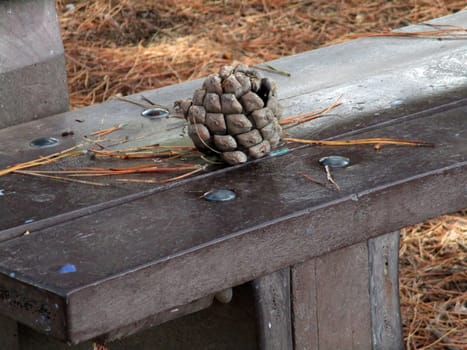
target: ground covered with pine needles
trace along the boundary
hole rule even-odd
[[[216,71],[220,65],[235,61],[254,64],[344,41],[359,33],[380,32],[454,13],[466,7],[465,0],[395,0],[299,1],[271,0],[216,1],[120,0],[70,1],[56,0],[66,53],[69,87],[72,109],[104,101],[115,95],[126,95],[204,76]],[[467,219],[464,212],[445,216],[403,230],[401,235],[400,268],[400,293],[405,342],[408,349],[467,349],[467,247],[465,239],[467,235]]]

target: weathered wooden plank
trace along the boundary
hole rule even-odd
[[[30,0],[20,1],[9,0],[0,2],[0,128],[48,116],[68,110],[68,100],[64,52],[55,7],[55,2],[51,0]]]
[[[6,317],[0,315],[0,340],[1,348],[5,350],[19,350],[18,326],[16,321]]]
[[[128,183],[110,187],[92,187],[80,184],[51,181],[18,175],[2,176],[2,187],[4,194],[0,206],[4,214],[0,218],[0,241],[22,235],[26,230],[33,231],[61,222],[125,202],[138,197],[143,197],[156,192],[164,186]],[[160,142],[166,126],[174,121],[165,120],[153,122],[139,116],[141,110],[121,102],[113,102],[100,109],[96,106],[52,117],[43,122],[35,122],[0,130],[0,136],[3,146],[0,150],[0,168],[13,164],[29,160],[70,147],[82,142],[82,137],[93,131],[120,123],[130,122],[117,136],[129,136],[136,139],[145,135],[150,137],[143,138],[147,144]],[[58,148],[39,150],[29,147],[30,141],[39,136],[50,136],[60,139]],[[417,113],[413,115],[392,115],[387,117],[394,117],[393,121],[424,118],[434,113],[451,109],[462,103],[455,103],[442,106],[432,110]],[[87,157],[60,161],[61,167],[95,166],[96,162]],[[331,130],[335,133],[324,132],[322,137],[332,135],[336,137],[339,132],[349,133],[348,128],[339,124]],[[99,166],[126,166],[125,161],[99,161]],[[74,130],[74,135],[70,137],[60,137],[63,130]],[[163,136],[172,140],[176,137],[182,142],[178,130],[173,134]],[[370,127],[371,121],[360,123],[362,128]],[[159,95],[168,98],[167,93],[163,88]],[[96,120],[97,116],[106,122],[101,126],[101,120]],[[130,142],[126,147],[135,146]],[[173,96],[174,91],[167,89]],[[77,123],[75,119],[85,121]]]
[[[316,259],[311,259],[307,261],[296,265],[291,268],[292,298],[293,331],[294,347],[295,350],[319,350],[319,344],[318,322],[317,303]]]
[[[290,268],[285,269],[260,277],[252,282],[254,292],[256,309],[259,346],[259,350],[273,350],[292,349],[293,345],[291,325],[290,278]]]
[[[52,335],[65,341],[66,337],[60,329],[65,325],[66,302],[62,298],[44,289],[35,289],[28,291],[30,284],[20,282],[21,277],[11,271],[8,275],[0,274],[0,315],[9,315],[14,319],[20,319],[25,323],[45,334]],[[16,279],[16,283],[11,281],[12,276]]]
[[[395,232],[372,239],[308,261],[292,267],[293,316],[295,348],[307,350],[322,349],[371,349],[376,350],[403,349],[399,299],[398,278],[399,233]],[[371,320],[371,330],[369,325]]]
[[[404,349],[401,320],[400,315],[399,291],[398,268],[399,246],[399,232],[398,231],[375,238],[371,239],[368,242],[370,274],[369,279],[372,328],[372,338],[373,350],[383,350]]]
[[[369,300],[368,273],[368,254],[366,241],[358,244],[327,254],[316,259],[317,306],[318,332],[318,349],[323,350],[348,350],[353,349],[358,350],[371,349],[371,320]]]
[[[409,76],[419,71],[421,57],[431,73],[415,79],[398,80],[397,86],[391,81],[400,69],[400,55],[407,51],[407,45],[398,45],[395,52],[391,39],[388,46],[384,38],[377,46],[370,40],[364,43],[367,50],[365,56],[361,56],[361,42],[337,46],[316,52],[309,52],[275,61],[274,64],[292,72],[293,79],[275,75],[285,115],[312,110],[326,105],[344,92],[344,104],[338,108],[338,116],[331,115],[295,129],[294,134],[317,138],[335,137],[340,134],[391,120],[423,109],[465,97],[465,81],[456,78],[456,65],[462,58],[461,43],[456,41],[445,42],[429,41],[420,42],[409,50],[411,65],[404,65],[403,76]],[[180,120],[145,121],[140,115],[142,108],[119,101],[111,101],[104,104],[81,109],[31,124],[27,123],[0,133],[2,144],[0,151],[0,168],[19,162],[32,159],[48,152],[29,149],[29,141],[38,136],[58,136],[62,144],[56,149],[48,149],[49,153],[81,142],[84,134],[120,123],[128,123],[123,135],[140,136],[139,131],[155,136],[144,141],[157,143],[177,136],[182,128],[168,130]],[[142,191],[149,186],[130,184],[109,188],[94,188],[92,194],[81,187],[55,182],[43,189],[44,180],[38,181],[14,176],[5,178],[7,189],[15,193],[14,200],[6,206],[11,209],[5,219],[0,217],[0,229],[11,229],[2,236],[9,238],[28,230],[33,231],[60,221],[65,221],[83,214],[79,209],[99,210],[91,207],[130,194]],[[191,96],[194,89],[200,85],[199,80],[146,92],[151,99],[170,107],[175,99]],[[47,192],[52,187],[56,197],[45,205],[38,205],[31,197],[40,189]],[[389,102],[407,91],[417,91],[417,96],[402,96],[411,102],[395,109]],[[453,23],[461,23],[466,16],[460,13],[448,18]],[[74,130],[75,136],[64,139],[60,136],[63,130]],[[450,88],[449,92],[444,88],[435,94],[441,78]],[[318,72],[327,73],[319,79],[308,79]],[[34,223],[26,227],[22,225],[26,219],[34,218]],[[440,63],[450,69],[434,70]],[[450,55],[438,57],[441,48]],[[330,61],[337,65],[332,69],[325,68]],[[360,65],[352,64],[358,55]],[[15,99],[9,98],[6,102],[16,104]],[[53,90],[58,92],[67,90],[63,88]],[[40,89],[40,93],[45,93],[47,89]],[[368,91],[380,91],[372,95]],[[395,71],[387,72],[391,66]],[[430,99],[423,99],[426,94]],[[359,101],[357,108],[354,101]],[[85,160],[81,165],[88,165]],[[364,76],[369,78],[362,82]]]
[[[394,137],[415,138],[436,142],[436,148],[383,148],[382,152],[376,152],[371,148],[352,147],[345,150],[309,148],[297,150],[286,156],[268,159],[214,173],[170,187],[161,192],[112,208],[15,239],[0,243],[0,267],[6,276],[13,271],[21,272],[21,280],[32,290],[46,288],[65,300],[68,306],[66,315],[60,310],[53,310],[57,317],[66,317],[71,328],[57,328],[56,332],[74,342],[85,340],[223,289],[322,254],[437,215],[466,207],[466,197],[462,187],[466,180],[467,138],[462,136],[465,132],[465,106],[425,118],[387,127],[359,136],[390,135]],[[304,172],[317,176],[323,176],[316,159],[332,152],[350,156],[354,165],[333,173],[341,187],[341,193],[314,185],[295,175]],[[214,203],[201,200],[198,193],[220,187],[233,188],[239,196],[232,202]],[[76,264],[77,272],[65,275],[57,274],[58,267],[67,262]],[[432,130],[428,124],[437,124],[437,130]],[[19,317],[12,309],[7,309],[12,316]],[[12,283],[20,283],[16,278],[10,278]],[[191,224],[196,217],[197,225]]]

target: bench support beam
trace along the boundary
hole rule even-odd
[[[290,306],[290,269],[288,268],[260,277],[252,282],[256,309],[257,325],[259,348],[261,350],[271,350],[292,349],[291,309]]]
[[[373,349],[378,350],[403,348],[399,304],[398,277],[398,261],[399,233],[395,232],[341,249],[292,267],[292,301],[294,336],[294,348],[302,350],[329,349]]]
[[[370,290],[372,330],[372,342],[374,350],[389,350],[397,348],[404,349],[402,329],[400,314],[399,289],[398,271],[399,243],[400,237],[399,232],[394,232],[368,241],[370,276],[369,284]]]

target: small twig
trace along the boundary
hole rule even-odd
[[[193,169],[197,169],[199,166],[192,166],[166,167],[161,167],[153,166],[155,167],[141,168],[123,168],[105,169],[93,171],[85,172],[78,172],[70,174],[69,176],[78,177],[89,177],[110,176],[145,173],[165,173],[178,172]]]
[[[142,107],[146,109],[151,108],[154,106],[152,105],[147,103],[143,103],[132,99],[120,96],[114,96],[114,100],[115,99],[125,102],[137,105],[138,106]]]
[[[312,182],[320,185],[326,188],[327,187],[325,183],[309,175],[302,173],[299,174],[301,175],[307,179]]]
[[[253,66],[253,68],[265,71],[282,75],[289,77],[291,76],[291,74],[285,70],[279,69],[268,64],[263,63],[263,66],[258,66],[260,65]]]
[[[206,166],[201,166],[203,167],[199,167],[196,169],[187,173],[171,178],[163,180],[147,179],[117,179],[116,181],[120,182],[137,183],[149,183],[153,184],[155,183],[160,184],[164,184],[170,182],[171,182],[185,178],[190,176],[203,170],[205,170]]]
[[[332,176],[331,173],[330,167],[327,165],[324,166],[324,167],[327,177],[328,181],[335,186],[338,191],[340,191],[340,187],[339,186],[335,181]]]
[[[124,123],[123,124],[119,124],[112,127],[101,130],[96,131],[91,133],[91,136],[95,136],[99,137],[107,135],[121,129],[122,128],[128,124]]]
[[[442,28],[449,28],[453,30],[459,30],[461,31],[466,30],[466,29],[460,26],[453,25],[447,24],[435,24],[424,22],[423,22],[419,24],[422,25],[427,26],[429,27],[441,29]]]
[[[146,97],[142,95],[140,97],[148,103],[143,103],[126,97],[118,96],[113,97],[124,102],[131,103],[137,105],[146,109],[156,107],[164,109],[168,111],[170,109],[166,106],[159,104],[153,102]]]
[[[26,162],[13,165],[2,170],[0,170],[0,176],[15,172],[15,171],[25,169],[36,166],[49,164],[66,157],[79,156],[85,153],[81,150],[77,151],[75,150],[83,145],[81,144],[71,147],[60,152],[54,153],[47,156],[36,159]]]
[[[437,329],[431,328],[430,330],[433,335],[437,338],[435,341],[430,344],[419,349],[420,350],[424,350],[432,348],[435,344],[440,343],[451,343],[451,340],[447,337],[448,335],[457,331],[457,328],[453,328],[451,329],[447,332],[443,334],[439,331]],[[444,348],[448,350],[459,350],[459,348],[451,346],[444,345]]]
[[[225,164],[224,162],[214,161],[209,159],[205,156],[204,155],[200,155],[200,158],[206,162],[206,163],[214,165],[218,165]]]
[[[166,158],[180,155],[180,153],[172,151],[156,152],[147,151],[143,152],[144,151],[130,152],[108,151],[92,149],[89,152],[93,152],[96,156],[101,157],[117,158],[124,159],[137,159],[160,158]]]
[[[159,184],[161,183],[160,180],[150,179],[116,179],[117,182],[135,183],[149,183],[153,184],[155,183]]]
[[[348,36],[350,38],[378,37],[404,37],[427,38],[467,38],[467,33],[461,33],[463,32],[467,32],[467,28],[460,27],[456,27],[451,29],[442,29],[430,31],[404,32],[394,32],[390,31],[386,32],[355,33]]]
[[[323,116],[330,111],[342,104],[340,101],[343,96],[339,96],[332,104],[328,106],[318,110],[306,112],[291,116],[283,118],[279,121],[279,125],[288,125],[284,129],[290,128],[302,123],[316,119]]]
[[[283,138],[284,141],[315,145],[322,146],[338,146],[359,145],[363,145],[367,144],[372,145],[386,145],[390,144],[395,145],[399,145],[425,147],[434,147],[434,144],[422,141],[404,140],[395,139],[389,138],[369,138],[365,139],[345,140],[335,140],[331,141],[321,140],[310,140],[294,138]]]
[[[162,167],[161,164],[150,163],[148,164],[143,164],[130,167],[110,168],[90,167],[86,167],[74,169],[60,170],[46,170],[33,172],[36,174],[51,176],[47,174],[57,175],[58,174],[63,175],[65,174],[72,177],[90,177],[109,176],[144,173],[163,173],[176,172],[188,170],[198,169],[200,165],[192,164],[180,164],[170,167]]]
[[[208,145],[202,138],[200,134],[196,123],[194,123],[194,117],[192,117],[192,120],[190,120],[192,126],[193,126],[198,137],[198,138],[202,144],[210,150],[214,152],[215,153],[220,154],[223,152],[220,152]]]
[[[41,177],[48,178],[54,180],[58,180],[62,181],[79,183],[84,184],[100,186],[109,186],[108,184],[97,182],[88,181],[59,176],[53,175],[49,175],[33,171],[16,170],[15,173],[26,175]]]
[[[110,150],[104,150],[90,149],[89,151],[96,155],[98,157],[105,157],[125,159],[137,159],[160,158],[168,158],[172,159],[195,152],[197,150],[191,146],[162,146],[158,144],[153,144],[155,145],[151,145],[133,148],[123,149],[119,149],[114,151]],[[171,150],[173,149],[179,150],[180,151]]]
[[[185,178],[190,176],[194,174],[205,170],[206,168],[206,166],[203,166],[197,169],[182,175],[164,180],[161,181],[161,183],[166,183],[171,182]]]
[[[143,95],[140,95],[141,98],[152,106],[157,107],[164,109],[168,111],[169,110],[168,107],[164,106],[160,104],[158,104],[150,100],[150,99]]]

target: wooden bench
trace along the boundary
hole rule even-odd
[[[456,62],[464,54],[461,41],[404,41],[403,48],[400,39],[365,39],[278,60],[274,64],[292,73],[292,78],[273,77],[277,82],[285,116],[317,108],[344,93],[344,105],[338,114],[294,130],[294,135],[315,138],[338,138],[388,136],[434,142],[435,148],[386,147],[377,152],[369,147],[327,148],[296,147],[283,156],[269,157],[245,165],[225,168],[168,185],[124,184],[113,187],[92,187],[83,184],[58,182],[15,174],[0,178],[0,340],[4,349],[94,349],[93,340],[112,349],[322,349],[403,349],[397,283],[399,228],[466,207],[466,142],[467,83],[458,76]],[[136,140],[140,135],[153,134],[146,142],[179,140],[180,128],[173,129],[174,120],[148,120],[140,117],[141,108],[117,100],[59,115],[68,103],[64,86],[63,53],[52,1],[1,2],[0,17],[16,16],[16,20],[35,14],[35,23],[47,23],[48,31],[33,34],[53,38],[54,54],[40,46],[23,61],[14,61],[31,46],[12,40],[29,31],[20,26],[2,27],[0,34],[1,62],[11,62],[0,67],[1,96],[0,129],[0,169],[78,144],[84,135],[120,123],[129,123],[122,133]],[[334,191],[309,182],[299,174],[323,175],[318,159],[331,153],[349,156],[352,166],[334,172],[342,191]],[[188,97],[200,81],[194,81],[145,93],[152,99],[169,106],[179,97]],[[216,204],[199,198],[202,192],[220,188],[232,188],[238,195],[234,201]],[[47,149],[30,148],[30,140],[42,136],[57,137],[60,145]],[[466,12],[440,19],[441,23],[466,24]],[[94,160],[84,157],[65,163],[75,166],[93,165]],[[74,264],[76,273],[59,274],[59,268],[66,264]],[[23,86],[35,76],[38,82],[28,90]],[[74,135],[62,137],[62,132],[71,130]],[[401,57],[409,62],[401,66]],[[233,286],[233,300],[228,299]]]

